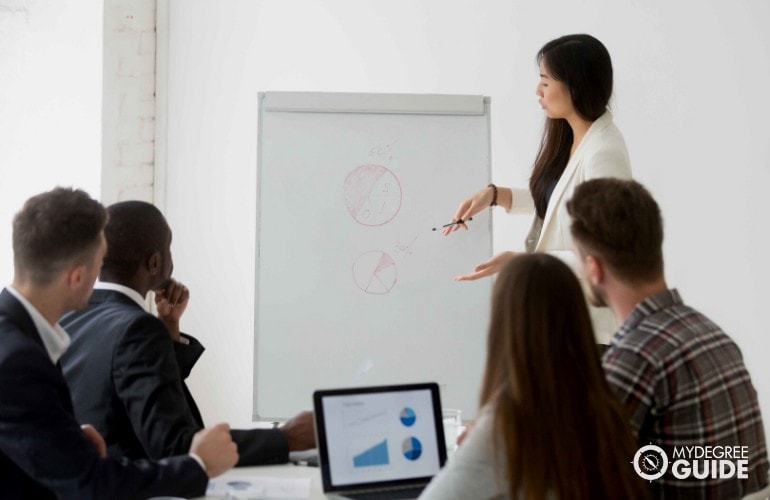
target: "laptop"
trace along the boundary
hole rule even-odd
[[[318,450],[323,490],[328,497],[366,500],[374,498],[395,499],[416,498],[446,461],[446,455],[439,390],[437,383],[414,384],[322,390],[315,391],[313,396]]]

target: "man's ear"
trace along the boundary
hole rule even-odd
[[[162,260],[160,252],[155,252],[147,259],[147,265],[148,271],[151,276],[155,276],[162,272]]]
[[[86,264],[76,264],[71,266],[65,277],[67,287],[71,290],[75,290],[79,288],[85,280],[86,276]]]
[[[603,262],[599,259],[592,255],[587,255],[585,258],[585,263],[587,278],[592,285],[597,286],[603,282],[605,278],[605,272]]]

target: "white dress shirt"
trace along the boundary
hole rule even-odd
[[[148,311],[146,300],[135,290],[129,287],[117,283],[97,281],[94,286],[94,289],[103,290],[108,290],[120,292],[130,298],[140,306],[143,310]]]

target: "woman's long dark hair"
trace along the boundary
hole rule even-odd
[[[595,121],[606,111],[613,89],[613,72],[610,56],[604,45],[598,39],[586,34],[565,35],[549,42],[541,48],[537,55],[537,63],[543,62],[553,78],[563,83],[569,90],[573,105],[580,116],[588,121]],[[538,216],[544,219],[547,206],[547,193],[552,182],[560,178],[568,162],[573,140],[573,132],[566,120],[546,118],[542,140],[534,164],[530,184],[530,190],[534,200]]]
[[[561,499],[646,499],[646,485],[634,472],[632,464],[636,446],[627,415],[605,379],[585,299],[579,282],[571,269],[555,257],[541,253],[518,255],[500,272],[494,286],[488,341],[487,361],[480,398],[482,406],[489,405],[494,411],[495,443],[500,443],[495,455],[506,457],[499,465],[502,476],[508,481],[510,498],[545,499],[549,494]]]

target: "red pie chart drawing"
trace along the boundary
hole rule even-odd
[[[353,277],[356,284],[363,292],[371,294],[379,295],[388,293],[393,287],[397,280],[397,272],[395,263],[391,257],[386,253],[379,251],[369,251],[359,256],[355,261],[353,265]]]
[[[347,175],[344,182],[344,193],[346,206],[350,214],[358,223],[368,226],[381,226],[394,218],[401,207],[402,193],[400,184],[393,172],[381,165],[368,164],[359,166]]]

